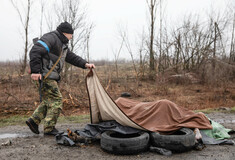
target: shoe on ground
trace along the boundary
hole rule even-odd
[[[53,130],[49,132],[44,132],[44,135],[53,135],[54,136],[61,133],[61,132],[56,129],[56,128],[53,128]]]
[[[32,118],[29,118],[26,122],[26,123],[32,132],[36,134],[39,134],[38,125],[34,122]]]

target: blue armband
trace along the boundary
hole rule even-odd
[[[40,40],[36,41],[39,42],[42,46],[46,47],[45,48],[48,52],[49,54],[50,50],[47,44],[44,42]]]

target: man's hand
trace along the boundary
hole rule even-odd
[[[41,81],[42,77],[41,74],[37,74],[33,73],[32,75],[31,73],[31,78],[34,80],[39,80],[40,79]]]
[[[90,68],[95,68],[95,65],[93,64],[86,63],[85,66],[87,68],[92,69]]]

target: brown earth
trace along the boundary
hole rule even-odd
[[[155,81],[149,81],[148,79],[136,80],[133,70],[124,68],[120,68],[119,75],[117,76],[115,71],[109,68],[102,67],[96,67],[97,76],[98,75],[103,86],[114,100],[118,98],[124,92],[128,92],[131,94],[131,98],[142,101],[152,101],[162,99],[167,99],[172,101],[180,106],[193,110],[209,108],[217,108],[226,107],[228,108],[235,107],[235,83],[231,81],[225,81],[218,84],[202,84],[198,76],[194,74],[176,75],[171,75],[157,76]],[[31,115],[39,103],[39,97],[36,83],[31,80],[29,75],[17,76],[19,75],[13,74],[1,74],[0,81],[0,117],[8,117],[12,115]],[[69,78],[69,81],[62,80],[59,85],[64,99],[63,100],[64,104],[63,113],[66,115],[77,115],[87,113],[89,112],[89,102],[86,90],[85,80],[85,76],[89,71],[78,69],[74,71],[73,76]]]
[[[103,151],[100,147],[99,142],[80,147],[71,147],[59,145],[56,142],[54,137],[48,136],[43,136],[43,132],[38,135],[31,133],[27,126],[8,126],[0,129],[0,137],[1,137],[5,134],[18,134],[18,136],[23,136],[25,137],[11,138],[0,138],[0,160],[28,160],[26,159],[35,160],[41,159],[46,160],[65,160],[76,159],[85,160],[89,159],[110,160],[126,160],[124,159],[133,160],[139,159],[152,160],[180,160],[184,159],[191,160],[233,160],[235,156],[235,146],[227,145],[208,145],[201,151],[192,150],[187,152],[181,153],[174,153],[172,156],[168,157],[155,153],[149,152],[140,153],[136,155],[122,155],[124,156],[110,154]],[[222,124],[226,127],[235,130],[235,113],[221,113],[220,112],[207,114],[210,118]],[[85,122],[80,124],[57,124],[57,129],[64,131],[68,128],[72,130],[83,128],[85,126]],[[7,146],[2,145],[8,141],[11,140],[12,144]],[[231,139],[235,140],[235,135],[233,134]],[[40,129],[42,132],[42,125],[40,125]]]

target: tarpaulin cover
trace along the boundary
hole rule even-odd
[[[95,124],[87,124],[84,129],[76,130],[75,133],[76,133],[82,137],[97,139],[100,139],[102,133],[106,131],[113,131],[122,134],[133,134],[141,132],[142,130],[137,129],[127,126],[123,126],[118,123],[117,122],[113,120],[114,121],[108,121],[102,122]]]
[[[206,134],[205,135],[205,131],[204,133],[202,129],[200,132],[202,136],[202,140],[203,144],[224,144],[231,145],[235,145],[235,142],[231,139],[217,139],[210,137]]]
[[[102,122],[95,124],[86,124],[86,126],[82,129],[78,129],[73,132],[75,133],[81,137],[85,141],[83,142],[90,141],[95,141],[100,139],[101,138],[101,134],[106,131],[112,131],[117,132],[123,134],[133,134],[138,133],[143,131],[141,130],[127,126],[123,126],[116,122],[117,121],[111,120],[113,121],[108,121]],[[60,132],[62,133],[55,135],[57,144],[65,145],[69,146],[73,146],[77,144],[82,142],[75,141],[71,139],[68,137],[68,133],[64,133]]]
[[[82,137],[85,143],[91,141],[96,141],[100,139],[101,138],[101,134],[106,131],[112,131],[117,132],[123,134],[134,134],[142,131],[128,126],[123,126],[113,120],[114,121],[107,121],[94,124],[88,124],[82,129],[78,129],[73,132]],[[233,140],[227,139],[221,140],[223,139],[218,140],[211,137],[210,137],[203,132],[205,130],[201,130],[202,140],[203,144],[223,144],[234,145],[235,143]],[[73,146],[82,142],[76,141],[75,141],[69,138],[67,133],[62,134],[62,133],[56,135],[56,140],[57,144],[64,145]],[[151,151],[166,155],[167,154],[171,151],[156,147],[152,148],[150,146],[150,151]]]
[[[134,128],[156,132],[168,132],[177,130],[183,127],[190,128],[208,129],[212,129],[210,122],[206,116],[202,113],[197,113],[178,106],[174,103],[168,100],[161,100],[150,102],[140,102],[135,100],[123,98],[119,98],[114,102],[102,86],[93,68],[88,74],[86,80],[90,103],[91,123],[98,123],[104,121],[114,120],[124,126],[129,126]]]
[[[211,124],[213,128],[209,130],[201,130],[201,134],[202,132],[206,135],[211,138],[218,140],[222,140],[227,139],[231,137],[229,134],[229,133],[233,131],[232,129],[228,129],[226,128],[222,125],[210,119],[211,123]]]

